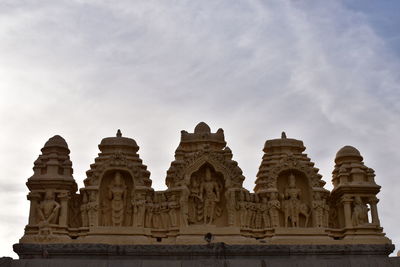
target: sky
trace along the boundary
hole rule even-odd
[[[155,190],[165,190],[165,176],[179,142],[181,129],[191,132],[199,121],[206,121],[213,131],[223,127],[226,140],[245,176],[244,187],[253,190],[265,140],[279,137],[284,130],[288,137],[303,140],[308,155],[320,170],[328,190],[332,189],[331,180],[335,154],[343,145],[352,145],[359,149],[366,165],[376,170],[376,182],[382,187],[378,209],[384,231],[396,246],[395,252],[400,249],[400,230],[398,226],[400,203],[400,150],[400,31],[400,1],[349,0],[323,1],[289,0],[217,0],[193,1],[185,0],[163,1],[41,0],[1,0],[0,6],[0,160],[2,168],[0,175],[0,255],[18,257],[11,248],[22,236],[29,215],[26,181],[33,174],[32,167],[46,141],[56,134],[63,136],[69,144],[76,182],[82,187],[86,172],[99,151],[97,146],[102,138],[115,135],[117,129],[121,129],[123,135],[135,139],[140,147],[139,154],[150,171]]]

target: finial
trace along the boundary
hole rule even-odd
[[[283,131],[281,135],[282,140],[283,139],[286,139],[287,137],[285,132]]]
[[[116,135],[116,137],[122,137],[122,133],[121,133],[120,129],[118,129]]]

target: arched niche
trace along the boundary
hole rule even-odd
[[[134,189],[134,183],[132,175],[128,171],[115,169],[107,171],[102,176],[99,189],[99,226],[130,226],[132,223],[132,207],[131,200]]]
[[[295,169],[288,169],[280,172],[277,178],[277,188],[281,201],[280,225],[290,227],[311,227],[312,225],[311,211],[312,191],[309,181],[305,173]],[[293,213],[299,213],[298,219],[297,226],[293,226],[292,217]],[[295,198],[299,199],[297,208],[292,208],[290,201]]]
[[[225,193],[225,182],[223,174],[218,172],[210,163],[206,162],[195,171],[190,174],[190,178],[188,186],[189,192],[188,202],[189,216],[188,221],[192,226],[193,224],[198,225],[209,224],[219,226],[227,226],[227,217]],[[212,215],[212,221],[209,220]]]

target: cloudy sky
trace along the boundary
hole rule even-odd
[[[400,150],[400,32],[400,1],[349,0],[323,1],[289,0],[236,0],[198,1],[186,0],[164,1],[106,1],[60,0],[36,1],[1,0],[0,6],[0,161],[2,166],[0,176],[0,254],[16,257],[11,246],[18,241],[28,220],[29,206],[25,182],[32,174],[33,164],[45,142],[56,133],[62,135],[70,146],[75,178],[80,188],[87,169],[98,153],[97,146],[103,137],[113,136],[119,127],[124,136],[135,138],[140,147],[140,156],[149,168],[155,189],[165,189],[165,175],[179,142],[180,130],[192,131],[198,122],[205,121],[215,130],[223,127],[228,144],[246,177],[244,186],[252,191],[265,140],[279,137],[283,129],[289,137],[303,140],[307,148],[306,152],[316,164],[327,183],[326,188],[331,189],[331,174],[335,153],[344,145],[353,145],[361,151],[367,166],[375,169],[377,183],[381,185],[379,212],[385,232],[400,247],[399,211],[400,207]]]

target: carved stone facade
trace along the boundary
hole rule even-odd
[[[232,244],[391,244],[390,240],[385,237],[378,216],[376,196],[381,188],[374,182],[374,171],[366,167],[358,150],[349,146],[342,148],[336,155],[333,180],[334,190],[330,192],[324,188],[325,183],[314,164],[304,153],[305,149],[302,141],[288,138],[283,133],[281,138],[265,141],[264,154],[253,193],[243,188],[244,175],[226,144],[223,129],[218,129],[214,134],[208,125],[202,122],[196,126],[193,133],[182,131],[180,143],[175,153],[175,158],[167,172],[166,183],[168,188],[164,191],[154,191],[151,185],[150,174],[137,153],[139,148],[133,139],[123,137],[119,129],[115,137],[104,138],[99,145],[100,152],[88,171],[83,187],[77,193],[77,186],[72,175],[72,165],[67,144],[61,136],[54,136],[46,143],[39,158],[34,163],[34,174],[28,181],[30,208],[29,222],[19,243],[86,243],[127,244],[204,244],[208,242],[222,242]]]

